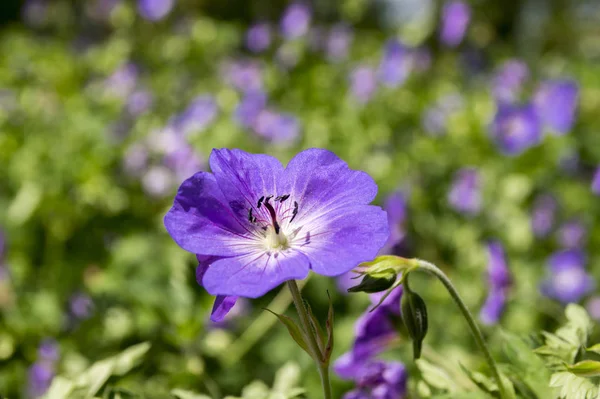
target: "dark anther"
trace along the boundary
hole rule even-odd
[[[257,208],[260,208],[262,204],[262,203],[265,198],[264,196],[261,196],[259,200],[258,201]]]
[[[286,195],[276,197],[275,200],[276,201],[284,202],[284,201],[290,197],[290,194],[286,194]]]
[[[292,217],[289,222],[291,223],[294,219],[296,216],[298,212],[298,204],[295,200],[294,203],[294,208],[292,212]]]
[[[268,211],[271,217],[276,234],[279,234],[280,227],[276,219],[276,213],[273,207],[268,201],[271,197],[267,197],[267,199],[265,199],[264,204]]]
[[[253,208],[249,208],[248,219],[251,223],[255,223],[256,221],[256,217],[253,216]]]
[[[270,195],[266,197],[264,201],[265,206],[273,196],[274,195]]]

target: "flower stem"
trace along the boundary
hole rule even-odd
[[[500,392],[501,399],[510,398],[503,383],[497,366],[489,350],[482,334],[473,316],[463,301],[448,277],[436,266],[429,262],[417,259],[418,267],[427,271],[438,278],[446,288],[458,306],[467,322],[478,346],[483,353],[495,379]]]
[[[291,280],[287,282],[287,284],[290,291],[303,328],[306,333],[308,340],[307,344],[314,360],[315,360],[320,376],[324,394],[324,399],[332,399],[329,377],[329,364],[321,362],[322,354],[318,344],[316,334],[310,323],[308,313],[303,301],[300,291],[295,280]]]

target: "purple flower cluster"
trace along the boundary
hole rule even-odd
[[[283,37],[287,39],[296,39],[307,34],[309,29],[312,16],[311,8],[305,2],[296,2],[289,5],[284,12],[280,22],[280,30]]]
[[[549,276],[541,285],[541,290],[544,295],[564,303],[578,302],[595,288],[595,281],[586,271],[585,267],[586,263],[586,255],[580,250],[564,250],[554,254],[548,259],[547,264]]]
[[[138,0],[138,11],[140,15],[143,18],[149,21],[155,22],[164,19],[171,11],[175,3],[175,0]]]
[[[51,339],[45,339],[40,345],[38,352],[38,359],[29,369],[28,373],[27,394],[29,398],[38,398],[43,396],[48,389],[55,375],[56,364],[59,358],[59,350],[57,342]]]
[[[554,225],[558,204],[554,197],[548,194],[543,194],[534,199],[533,208],[531,214],[531,225],[534,235],[539,238],[548,236]]]
[[[488,253],[488,261],[487,272],[489,292],[486,300],[480,312],[480,318],[483,323],[487,325],[492,325],[498,323],[504,309],[506,303],[508,291],[512,284],[512,280],[510,274],[507,264],[503,247],[499,242],[490,242],[487,247]]]
[[[475,215],[480,212],[482,205],[481,182],[481,178],[477,169],[473,168],[464,168],[456,172],[448,196],[448,201],[451,207],[457,211],[467,215]]]
[[[565,249],[576,249],[581,248],[584,246],[587,236],[587,230],[584,224],[579,220],[574,219],[566,222],[561,225],[558,230],[558,241],[560,246]]]
[[[79,292],[72,295],[69,301],[69,309],[70,313],[74,319],[79,320],[83,320],[88,318],[92,315],[94,304],[92,300],[89,296],[81,292]]]
[[[452,1],[445,4],[442,10],[440,32],[440,39],[447,47],[457,47],[462,41],[466,33],[471,17],[471,10],[468,4],[462,1]]]
[[[386,362],[376,359],[376,356],[385,351],[398,336],[397,324],[400,320],[400,301],[402,294],[402,288],[397,288],[388,296],[380,306],[371,312],[367,311],[358,319],[355,325],[355,340],[351,351],[341,356],[334,364],[334,370],[341,378],[356,381],[357,389],[346,394],[345,398],[401,398],[405,395],[407,374],[403,365],[395,362]],[[373,303],[378,303],[383,293],[370,295]]]
[[[294,157],[285,168],[276,158],[260,154],[250,154],[240,150],[214,149],[209,160],[212,173],[199,172],[184,182],[179,189],[173,205],[164,220],[167,231],[182,248],[199,256],[199,280],[206,290],[217,297],[213,318],[218,320],[230,309],[237,296],[252,298],[259,297],[287,280],[305,278],[310,270],[326,276],[337,276],[347,272],[362,262],[373,258],[388,239],[389,233],[386,214],[379,207],[368,205],[376,196],[377,186],[366,173],[352,170],[332,152],[320,149],[305,150]],[[346,251],[336,251],[343,246]]]

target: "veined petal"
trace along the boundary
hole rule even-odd
[[[210,167],[215,177],[219,187],[231,208],[239,219],[243,221],[247,219],[249,206],[256,206],[258,199],[262,196],[277,195],[277,183],[283,171],[283,166],[276,158],[262,154],[250,154],[238,149],[214,149],[209,158]]]
[[[174,205],[165,216],[164,223],[167,230],[179,246],[188,251],[208,255],[230,256],[242,254],[248,252],[247,246],[250,242],[247,236],[248,232],[245,227],[234,215],[218,187],[214,177],[210,173],[200,172],[185,181],[180,187],[174,201]]]
[[[280,191],[291,194],[292,198],[299,203],[297,220],[304,219],[317,212],[329,211],[352,205],[361,205],[370,203],[375,197],[377,192],[377,186],[372,178],[367,173],[350,169],[347,164],[331,151],[313,148],[299,153],[290,161],[283,174]]]
[[[226,296],[218,295],[215,299],[210,319],[214,322],[221,322],[235,304],[237,300],[237,296]],[[199,263],[196,269],[196,279],[199,285],[202,286],[202,280],[206,272],[211,264],[221,258],[214,256],[197,255],[196,256]]]
[[[359,205],[343,208],[339,208],[331,212],[325,212],[315,217],[303,224],[301,229],[292,243],[292,247],[304,252],[310,260],[312,270],[317,273],[328,276],[337,276],[349,271],[362,262],[372,260],[388,239],[389,233],[387,214],[379,207],[368,205]]]
[[[309,261],[302,253],[292,250],[268,254],[266,252],[260,253],[251,253],[244,255],[221,259],[214,262],[206,272],[202,281],[206,290],[213,295],[234,295],[251,298],[255,298],[263,295],[280,284],[288,280],[305,278],[309,270]]]

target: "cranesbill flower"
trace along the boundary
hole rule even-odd
[[[127,101],[127,109],[129,113],[133,116],[137,116],[142,114],[146,112],[152,105],[153,101],[153,95],[148,91],[144,90],[140,90],[132,93],[129,97]]]
[[[280,22],[280,27],[282,35],[287,39],[294,39],[305,35],[308,31],[311,19],[311,10],[309,6],[302,2],[296,2],[287,7]]]
[[[390,235],[387,242],[380,252],[381,253],[391,253],[394,249],[394,247],[401,243],[405,237],[404,222],[406,218],[406,213],[407,203],[405,195],[402,192],[398,191],[389,195],[384,202],[384,209],[387,213],[388,217],[388,223],[390,230]]]
[[[104,86],[109,94],[124,99],[132,93],[136,86],[139,75],[139,69],[134,63],[127,63],[118,67],[105,81]]]
[[[238,296],[254,298],[262,295],[287,280],[305,278],[310,270],[326,276],[338,276],[352,269],[360,263],[373,258],[388,238],[387,216],[381,208],[369,205],[376,195],[377,187],[372,178],[363,172],[352,170],[332,152],[321,149],[308,149],[295,156],[285,168],[278,160],[268,155],[251,154],[235,149],[214,149],[209,160],[212,173],[199,172],[182,184],[175,198],[174,205],[164,218],[166,228],[175,241],[186,250],[199,255],[209,255],[221,257],[210,265],[202,278],[203,287],[212,295]]]
[[[343,60],[347,58],[350,46],[353,39],[353,31],[347,24],[337,24],[330,29],[325,45],[326,58],[330,61],[335,62]]]
[[[211,313],[210,321],[217,322],[221,322],[224,318],[234,306],[238,298],[237,296],[233,296],[217,295]],[[199,285],[204,286],[202,281],[206,272],[211,265],[220,258],[215,256],[197,255],[196,256],[199,263],[196,270],[196,280]]]
[[[514,60],[505,61],[493,78],[492,82],[493,88],[493,94],[497,101],[510,103],[516,101],[523,85],[529,77],[529,69],[526,63],[522,61],[514,59]]]
[[[489,292],[488,296],[480,312],[480,319],[484,324],[491,325],[497,323],[504,309],[506,301],[507,294],[512,282],[509,270],[507,264],[503,247],[499,242],[490,242],[487,247],[488,253],[488,263],[487,268]]]
[[[554,132],[561,135],[569,132],[572,128],[575,121],[579,93],[579,89],[577,83],[571,80],[550,80],[541,84],[534,96],[534,103],[536,111],[542,123],[550,128]]]
[[[599,195],[600,195],[600,166],[598,166],[595,172],[592,180],[591,189],[594,194]]]
[[[558,241],[561,246],[566,249],[575,249],[583,247],[586,238],[587,232],[586,228],[581,221],[577,220],[570,220],[561,225],[558,231]]]
[[[444,5],[442,12],[442,16],[440,32],[440,40],[446,45],[450,47],[455,47],[463,40],[469,24],[471,16],[471,10],[467,3],[460,1],[452,1]]]
[[[79,292],[72,295],[69,301],[69,308],[70,312],[75,319],[83,320],[89,318],[93,312],[94,304],[91,298],[87,295],[83,293]]]
[[[452,185],[448,195],[448,200],[451,207],[459,212],[467,214],[474,215],[480,212],[482,204],[481,185],[481,181],[479,173],[475,168],[463,168],[455,174]]]
[[[185,144],[164,156],[164,164],[171,170],[172,170],[175,176],[179,181],[188,178],[194,174],[199,170],[204,169],[205,160],[200,157],[193,147],[186,143]]]
[[[262,110],[259,114],[254,123],[254,129],[257,134],[263,138],[275,143],[282,144],[289,144],[294,142],[298,137],[300,133],[300,125],[298,121],[293,115],[284,113],[279,113],[268,110]]]
[[[266,107],[267,103],[267,95],[261,91],[254,91],[246,94],[236,108],[234,112],[234,118],[238,123],[247,128],[252,127],[260,114]]]
[[[222,73],[225,81],[236,89],[244,93],[254,92],[262,90],[263,84],[263,72],[259,63],[248,60],[238,60],[226,62],[222,69]]]
[[[352,71],[350,75],[350,89],[352,94],[358,102],[363,104],[368,102],[372,97],[377,87],[376,76],[375,71],[371,68],[367,66],[359,66]]]
[[[342,399],[401,399],[405,397],[407,379],[408,375],[405,366],[400,362],[373,360],[363,365],[359,375],[356,380],[357,384],[357,388],[345,394]]]
[[[389,87],[397,87],[405,81],[409,74],[412,60],[405,46],[396,40],[391,40],[387,42],[381,62],[378,69],[378,77],[382,84]]]
[[[251,51],[255,53],[259,53],[264,51],[268,49],[271,44],[271,30],[270,26],[266,23],[259,23],[252,26],[247,30],[245,38],[245,43],[247,48]]]
[[[138,0],[138,10],[140,15],[145,19],[151,21],[158,21],[166,17],[171,11],[174,6],[175,0]]]
[[[138,177],[145,171],[148,165],[148,150],[144,144],[138,143],[133,143],[126,151],[123,160],[123,167],[125,171],[129,176]]]
[[[176,117],[175,121],[173,123],[175,129],[181,132],[185,135],[206,129],[216,117],[218,113],[218,106],[212,96],[208,95],[200,95],[193,100],[183,113]]]
[[[563,303],[577,302],[594,289],[595,283],[592,277],[585,271],[586,258],[583,252],[579,250],[568,250],[555,253],[549,258],[547,263],[550,275],[542,284],[541,289],[542,293],[547,296],[558,300]]]
[[[544,237],[548,235],[554,226],[555,215],[557,210],[558,204],[552,195],[544,194],[537,197],[534,202],[531,217],[531,225],[534,235],[538,237]]]
[[[491,127],[491,134],[493,139],[499,147],[502,152],[508,155],[516,155],[539,143],[541,139],[541,128],[539,119],[535,108],[531,105],[517,106],[504,104],[500,104]]]
[[[45,339],[40,345],[38,352],[38,360],[28,369],[27,393],[29,398],[35,398],[42,397],[48,389],[55,375],[55,365],[58,360],[59,352],[57,343],[52,339]]]

